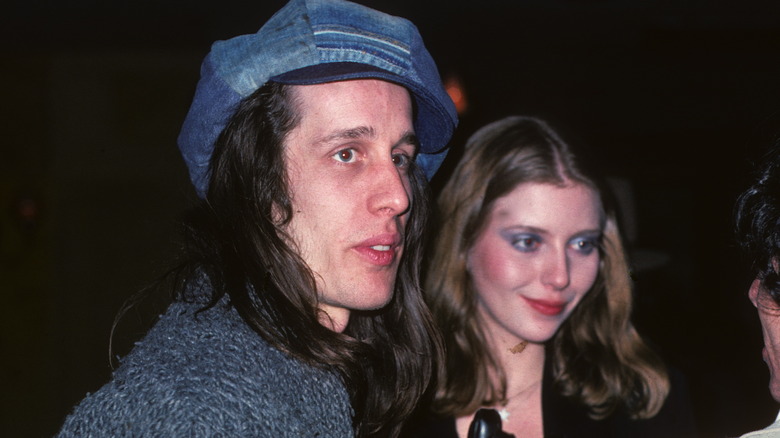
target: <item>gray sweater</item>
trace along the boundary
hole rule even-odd
[[[203,304],[174,302],[151,330],[124,359],[110,382],[83,400],[66,420],[57,437],[353,437],[351,402],[341,379],[335,374],[307,366],[271,347],[242,320],[236,311],[222,300],[215,308],[196,314]]]

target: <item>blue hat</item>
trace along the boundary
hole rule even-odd
[[[203,198],[207,192],[209,164],[216,140],[235,110],[237,104],[270,80],[287,84],[304,85],[364,78],[382,79],[404,86],[410,91],[415,109],[414,128],[420,144],[417,162],[429,179],[433,176],[446,155],[446,146],[458,122],[455,107],[445,90],[435,64],[425,47],[417,28],[406,19],[392,16],[344,0],[292,0],[267,21],[257,33],[215,42],[201,67],[201,77],[178,139],[179,148],[189,169],[191,179],[199,196]]]

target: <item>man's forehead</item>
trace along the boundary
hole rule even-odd
[[[305,125],[313,123],[327,124],[316,128],[320,133],[319,141],[329,141],[333,139],[374,137],[390,126],[397,128],[402,126],[403,130],[414,133],[412,101],[409,91],[404,87],[391,82],[377,79],[362,79],[310,85],[291,85],[291,102],[298,118],[298,125]],[[401,134],[406,137],[407,132]]]

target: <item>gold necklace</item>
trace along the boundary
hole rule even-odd
[[[522,341],[516,345],[511,348],[507,349],[513,354],[518,354],[522,352],[526,347],[528,345],[528,341]]]
[[[521,341],[521,342],[510,348],[507,350],[513,354],[517,354],[521,353],[525,349],[528,344],[528,341]],[[502,420],[507,422],[511,414],[505,405],[502,409],[498,410],[498,412]]]
[[[497,410],[502,420],[507,422],[511,414],[508,409],[508,407],[510,400],[514,399],[520,395],[530,390],[537,385],[541,385],[541,379],[527,386],[522,390],[518,391],[512,396],[507,398],[507,403],[499,410]]]

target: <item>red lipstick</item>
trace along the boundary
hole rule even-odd
[[[555,316],[559,315],[563,312],[565,308],[567,303],[562,301],[537,300],[525,297],[523,297],[533,309],[542,314],[548,316]]]

